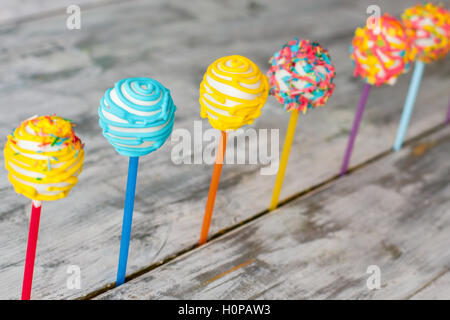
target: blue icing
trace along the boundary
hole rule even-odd
[[[118,153],[126,156],[135,157],[146,155],[156,150],[162,146],[172,132],[176,108],[170,94],[170,91],[157,81],[146,77],[134,78],[122,79],[115,84],[114,88],[108,89],[100,102],[100,106],[98,110],[99,118],[99,123],[105,137]],[[120,119],[108,119],[108,113]],[[155,128],[150,132],[141,132],[149,128]],[[147,115],[138,114],[143,112],[152,114]],[[114,91],[117,96],[114,101],[113,95]],[[154,143],[148,146],[148,142]]]
[[[314,94],[315,98],[319,98],[323,96],[325,92],[323,91],[325,90],[319,90],[317,89],[312,92]]]
[[[311,65],[307,64],[306,63],[303,67],[303,70],[307,73],[309,73],[313,71],[313,67]]]

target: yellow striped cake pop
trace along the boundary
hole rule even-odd
[[[219,58],[209,66],[200,85],[200,96],[199,100],[201,107],[201,115],[203,118],[207,117],[212,127],[222,131],[237,129],[244,125],[252,123],[254,119],[260,116],[261,110],[267,99],[269,90],[268,79],[252,61],[245,57],[236,55]]]
[[[57,116],[35,116],[25,121],[8,136],[4,151],[5,165],[8,172],[8,179],[13,185],[16,192],[34,200],[56,200],[66,197],[70,190],[77,182],[77,176],[81,173],[84,156],[83,145],[74,132],[72,122]]]

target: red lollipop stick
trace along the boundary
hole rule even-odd
[[[41,201],[32,200],[32,205],[31,217],[30,221],[28,240],[24,273],[23,283],[22,290],[22,300],[29,300],[31,295],[32,283],[36,251],[38,235],[41,209],[42,203]]]

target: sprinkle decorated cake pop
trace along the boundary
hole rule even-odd
[[[412,44],[417,52],[417,58],[399,125],[393,148],[396,151],[400,150],[412,115],[416,98],[420,85],[426,63],[431,63],[447,55],[450,49],[450,12],[441,6],[437,6],[431,3],[424,5],[417,5],[411,8],[406,9],[402,15],[402,19],[408,35],[412,40]]]
[[[401,22],[387,13],[377,19],[375,24],[371,24],[367,23],[365,27],[356,29],[354,38],[350,47],[350,54],[354,67],[354,76],[361,76],[365,82],[347,145],[340,171],[341,176],[347,173],[348,168],[354,144],[358,130],[372,85],[379,86],[385,84],[394,85],[400,75],[408,71],[413,60],[416,52],[411,43]]]
[[[407,32],[408,37],[412,39],[412,45],[417,49],[417,58],[423,62],[428,63],[444,57],[450,50],[450,12],[441,6],[437,6],[431,3],[424,4],[426,5],[419,4],[404,11],[402,15],[402,20]]]
[[[103,135],[119,154],[129,157],[129,164],[120,249],[116,286],[123,284],[125,280],[132,222],[139,157],[146,155],[160,148],[172,133],[176,108],[170,94],[170,91],[157,81],[150,78],[141,77],[124,79],[117,82],[113,88],[107,90],[100,102],[100,106],[98,110],[100,126],[103,130]]]
[[[270,94],[276,97],[279,103],[281,103],[287,111],[291,111],[291,116],[286,134],[284,146],[270,205],[270,211],[277,207],[283,181],[290,151],[296,128],[299,112],[305,113],[309,109],[319,107],[324,105],[332,94],[335,88],[334,79],[336,75],[335,68],[332,63],[328,51],[317,43],[307,40],[300,40],[296,38],[284,45],[280,51],[276,52],[269,61],[271,66],[267,74],[269,78],[270,88]]]
[[[324,105],[333,92],[335,87],[334,81],[335,75],[335,68],[331,63],[331,59],[327,50],[322,47],[316,42],[295,39],[285,44],[281,50],[274,54],[269,62],[271,66],[268,72],[270,87],[270,94],[276,97],[279,102],[288,111],[295,109],[304,113],[309,109]]]
[[[113,88],[107,90],[104,96],[101,100],[99,109],[100,125],[103,130],[103,134],[108,141],[116,150],[120,154],[131,157],[136,157],[146,155],[160,148],[172,132],[176,108],[170,95],[170,91],[155,80],[148,78],[131,78],[118,81]]]
[[[252,61],[244,57],[236,55],[221,58],[213,62],[208,68],[200,85],[200,93],[201,117],[208,118],[212,127],[222,131],[238,129],[244,125],[252,123],[255,118],[259,117],[261,113],[261,109],[265,103],[268,93],[268,82],[266,77]]]
[[[212,127],[221,131],[221,138],[218,148],[203,221],[199,244],[201,245],[206,242],[210,225],[223,162],[225,154],[227,134],[226,131],[231,130],[235,130],[247,124],[253,123],[254,119],[261,115],[261,109],[264,105],[267,99],[269,89],[267,77],[261,72],[257,65],[247,58],[239,55],[233,55],[220,58],[213,62],[208,68],[200,85],[200,96],[199,100],[201,107],[201,117],[208,119]]]
[[[4,150],[5,166],[8,173],[8,178],[17,193],[21,194],[32,200],[32,209],[30,223],[22,292],[22,300],[30,300],[35,257],[42,201],[51,201],[64,198],[75,185],[82,170],[84,155],[84,146],[73,130],[74,124],[69,120],[54,115],[52,116],[36,116],[24,121],[8,136]]]
[[[36,116],[25,121],[8,136],[4,151],[6,169],[8,170],[8,179],[13,185],[16,192],[25,196],[32,200],[44,200],[48,201],[60,199],[66,197],[71,189],[78,181],[77,176],[81,173],[84,156],[83,147],[79,138],[75,135],[72,122],[56,116]]]
[[[411,63],[414,58],[415,51],[411,49],[411,43],[400,21],[386,13],[385,15],[380,17],[378,21],[378,28],[371,25],[367,25],[363,28],[357,28],[350,48],[351,58],[354,64],[354,76],[361,76],[365,82],[371,85],[379,86],[383,84],[395,84],[397,77],[403,73],[408,71]]]

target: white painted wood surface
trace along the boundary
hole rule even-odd
[[[9,24],[25,22],[42,19],[44,17],[65,14],[68,6],[73,5],[78,5],[83,10],[110,4],[118,3],[131,0],[50,0],[2,0],[0,4],[0,24]]]
[[[412,294],[411,299],[416,300],[449,300],[450,296],[450,275],[447,269],[439,274],[433,279],[427,283],[423,284],[425,285],[413,295]]]
[[[300,198],[206,245],[98,297],[98,299],[406,299],[410,297],[448,298],[448,275],[440,277],[448,268],[450,261],[450,251],[448,247],[450,240],[450,164],[447,159],[450,152],[450,126],[395,154],[392,154],[322,188],[305,197]],[[380,272],[380,289],[370,290],[366,282],[375,274],[367,272],[369,266],[376,266]]]
[[[295,36],[313,39],[327,47],[337,68],[336,91],[325,108],[313,111],[301,118],[291,154],[281,198],[285,199],[333,177],[338,171],[362,86],[360,79],[353,79],[348,49],[355,28],[365,22],[367,5],[374,1],[340,1],[322,0],[309,3],[294,0],[272,1],[189,1],[134,1],[94,8],[82,12],[82,30],[70,31],[65,28],[66,14],[54,15],[31,21],[0,25],[0,111],[0,136],[4,137],[21,121],[31,115],[55,113],[72,119],[78,124],[77,132],[86,144],[85,166],[79,182],[67,199],[44,204],[40,230],[32,299],[77,298],[102,288],[115,281],[126,179],[127,159],[117,154],[101,135],[97,114],[98,103],[105,90],[123,77],[142,76],[154,77],[170,88],[178,108],[174,129],[184,128],[192,132],[194,119],[199,121],[198,86],[209,63],[222,55],[243,54],[254,60],[266,72],[268,58],[285,42]],[[128,274],[140,271],[197,244],[212,167],[208,165],[174,165],[170,159],[171,145],[169,141],[161,150],[141,159],[139,173],[128,269]],[[210,233],[215,234],[267,210],[275,177],[259,175],[260,166],[226,165],[223,170]],[[6,178],[6,170],[0,169],[0,299],[17,299],[20,294],[28,225],[29,201],[15,193]],[[352,165],[363,163],[391,147],[411,74],[399,78],[396,87],[383,87],[372,90],[352,158]],[[407,138],[413,137],[443,122],[447,102],[450,66],[448,58],[427,67]],[[253,128],[280,128],[280,142],[284,139],[288,116],[271,97]],[[68,265],[77,265],[81,268],[82,290],[69,290],[66,285]],[[378,1],[382,9],[397,14],[416,1]],[[203,120],[204,129],[210,125]]]

